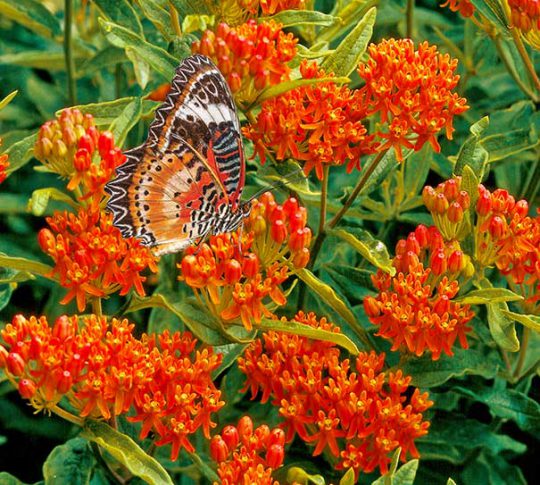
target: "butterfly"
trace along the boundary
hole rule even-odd
[[[220,70],[206,56],[194,55],[185,59],[177,68],[165,101],[155,112],[155,117],[149,128],[147,140],[141,145],[125,152],[127,161],[116,169],[116,177],[105,185],[105,190],[110,196],[106,206],[113,216],[113,225],[119,229],[125,238],[137,237],[143,245],[151,247],[156,255],[180,251],[196,241],[209,235],[229,232],[238,228],[251,211],[251,203],[240,201],[245,179],[245,162],[238,116],[231,92]]]

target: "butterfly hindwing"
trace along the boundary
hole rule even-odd
[[[230,218],[237,206],[243,186],[244,162],[239,123],[230,91],[220,72],[206,57],[196,55],[186,59],[178,68],[167,99],[156,111],[156,116],[150,127],[147,141],[141,146],[125,152],[128,161],[117,169],[117,177],[106,185],[106,190],[111,196],[106,207],[113,213],[113,224],[121,230],[124,237],[138,237],[144,245],[154,247],[157,254],[182,250],[197,239],[227,224],[226,215]]]

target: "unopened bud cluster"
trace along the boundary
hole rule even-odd
[[[212,457],[218,464],[218,474],[222,485],[235,485],[241,483],[271,484],[276,483],[271,478],[271,473],[282,465],[284,458],[285,432],[279,428],[270,429],[267,425],[263,424],[255,429],[250,416],[243,416],[239,421],[237,426],[229,425],[224,428],[221,433],[213,437],[210,444],[210,452]]]
[[[293,59],[296,53],[296,46],[297,40],[292,35],[283,32],[280,24],[270,21],[258,23],[254,20],[249,21],[237,27],[231,27],[224,23],[219,24],[215,32],[211,30],[205,31],[200,41],[194,42],[192,46],[193,53],[200,53],[211,58],[225,77],[233,93],[239,102],[252,101],[258,92],[269,86],[288,80],[290,71],[287,63]]]
[[[461,177],[455,177],[439,184],[436,188],[429,186],[425,186],[422,194],[424,203],[426,207],[431,213],[435,223],[445,240],[462,240],[467,234],[470,228],[469,217],[467,212],[470,206],[470,199],[469,195],[466,191],[461,189]]]
[[[271,301],[276,305],[283,305],[287,302],[280,286],[290,275],[291,269],[304,267],[309,259],[309,245],[311,241],[311,230],[306,227],[307,215],[305,208],[299,206],[295,198],[288,198],[283,205],[278,205],[271,193],[267,193],[253,201],[252,211],[243,228],[230,233],[211,236],[208,242],[188,249],[179,266],[182,280],[195,291],[196,295],[203,298],[211,311],[217,318],[228,322],[240,317],[243,325],[248,329],[252,328],[253,322],[259,323],[263,316],[271,317],[272,313],[268,307]]]
[[[63,177],[70,177],[74,172],[74,156],[79,147],[79,141],[84,137],[97,144],[98,132],[91,115],[85,115],[77,109],[65,108],[55,120],[48,121],[42,125],[39,131],[37,141],[34,148],[35,157],[46,167],[52,172],[56,173]]]

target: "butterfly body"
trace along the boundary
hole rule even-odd
[[[208,235],[232,231],[241,225],[243,219],[249,214],[250,204],[241,202],[240,198],[244,184],[245,164],[240,132],[240,126],[231,93],[221,73],[206,57],[198,55],[187,58],[178,68],[167,99],[156,111],[156,116],[150,127],[147,141],[142,145],[126,152],[127,162],[117,168],[117,177],[106,185],[106,191],[111,195],[106,207],[113,213],[113,224],[120,229],[124,237],[138,237],[144,245],[153,247],[156,254],[180,251],[195,241]]]

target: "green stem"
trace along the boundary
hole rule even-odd
[[[522,91],[531,99],[535,102],[537,102],[538,98],[520,78],[518,74],[515,71],[510,63],[502,46],[501,41],[499,36],[493,36],[492,38],[498,53],[506,69],[515,82]]]
[[[329,167],[327,164],[324,168],[321,192],[320,217],[319,223],[318,234],[324,231],[324,227],[326,222],[327,204],[328,185],[329,171]]]
[[[406,37],[411,38],[409,39],[414,39],[414,14],[415,0],[407,0],[406,9]]]
[[[92,309],[92,313],[99,317],[103,315],[101,298],[99,297],[93,297],[91,301]]]
[[[519,381],[521,372],[522,372],[525,361],[525,359],[529,342],[530,333],[530,329],[528,327],[524,327],[520,350],[518,359],[513,375],[514,381]]]
[[[74,0],[65,0],[64,25],[64,51],[68,84],[68,100],[71,107],[77,104],[76,86],[75,77],[75,69],[73,56],[72,33],[73,2]]]
[[[52,412],[57,415],[63,419],[76,425],[82,427],[84,424],[84,420],[78,416],[75,415],[63,409],[56,405],[54,407],[50,408],[51,412]]]

